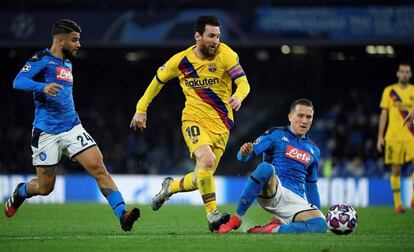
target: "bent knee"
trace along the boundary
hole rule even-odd
[[[108,174],[107,170],[102,160],[99,160],[92,163],[88,164],[88,168],[87,166],[88,171],[90,171],[93,176],[96,177],[103,176],[107,176]]]
[[[214,169],[215,165],[215,163],[216,159],[214,155],[207,155],[209,156],[202,157],[200,161],[200,167],[207,169]]]
[[[270,165],[272,164],[265,162],[263,162],[259,164],[256,169],[257,171],[263,178],[270,179],[273,174],[275,173],[273,165]]]

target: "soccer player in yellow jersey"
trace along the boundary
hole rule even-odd
[[[196,19],[194,27],[196,44],[172,56],[164,65],[160,67],[144,94],[138,102],[136,108],[136,112],[129,126],[136,130],[146,128],[147,110],[150,103],[159,92],[166,82],[174,78],[178,78],[186,99],[185,106],[182,112],[182,133],[190,152],[190,157],[196,160],[194,172],[189,173],[179,180],[174,180],[170,177],[164,178],[161,191],[154,197],[152,205],[153,211],[158,210],[169,197],[178,192],[185,192],[199,190],[206,209],[209,228],[212,232],[217,230],[222,223],[226,223],[231,215],[224,213],[220,213],[217,207],[213,174],[214,174],[229,138],[229,132],[233,125],[233,110],[238,111],[244,98],[248,95],[250,88],[245,74],[239,62],[238,55],[228,46],[220,41],[220,24],[217,18],[213,16],[201,16]],[[232,85],[233,81],[237,86],[236,92],[232,93]]]
[[[386,87],[383,92],[380,106],[382,110],[380,115],[377,148],[381,153],[385,143],[385,164],[390,164],[392,169],[391,176],[391,187],[393,192],[395,211],[398,213],[403,213],[404,209],[402,205],[400,190],[400,180],[401,168],[403,164],[414,159],[414,126],[411,120],[408,124],[409,118],[409,111],[414,110],[414,86],[409,83],[412,75],[411,66],[407,63],[400,63],[397,73],[398,83]],[[411,203],[411,207],[414,208],[414,193]],[[384,132],[388,120],[388,125],[386,133],[384,138]],[[414,172],[412,178],[414,182]]]

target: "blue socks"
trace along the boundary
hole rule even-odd
[[[325,219],[321,217],[315,217],[317,218],[308,219],[307,221],[303,222],[293,222],[285,225],[281,225],[277,233],[326,233],[327,231],[327,224]]]
[[[115,191],[111,193],[106,197],[116,216],[120,219],[122,215],[126,210],[125,203],[121,194],[119,191]],[[28,183],[25,183],[24,185],[20,187],[18,191],[18,195],[23,198],[29,198],[32,196],[28,194],[27,189]]]
[[[116,216],[117,216],[119,220],[124,212],[126,211],[125,203],[121,194],[119,191],[115,191],[111,193],[105,198],[109,201],[108,202],[112,208]]]
[[[249,178],[245,186],[243,191],[239,202],[237,208],[237,215],[241,217],[244,216],[247,210],[258,196],[271,177],[274,173],[274,169],[272,165],[262,161],[252,173]]]
[[[29,198],[32,196],[28,194],[27,189],[28,183],[25,183],[24,185],[20,187],[18,191],[18,195],[22,198]]]

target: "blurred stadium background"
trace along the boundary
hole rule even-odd
[[[228,43],[237,53],[251,85],[251,92],[243,104],[241,111],[235,114],[235,123],[228,146],[217,172],[218,199],[220,204],[236,202],[246,176],[255,165],[236,162],[236,154],[241,144],[252,140],[271,126],[287,125],[287,109],[294,98],[308,97],[315,103],[316,112],[313,127],[309,135],[319,145],[322,155],[319,186],[323,205],[344,201],[355,206],[392,205],[392,195],[388,180],[390,171],[383,163],[382,155],[375,150],[381,91],[385,86],[396,82],[395,73],[399,62],[403,60],[414,62],[414,6],[403,1],[367,0],[305,0],[221,1],[181,0],[177,1],[101,0],[31,0],[0,1],[0,100],[2,111],[0,127],[0,198],[7,199],[17,183],[34,175],[31,163],[30,137],[33,114],[32,96],[12,89],[12,81],[27,59],[37,51],[50,46],[50,27],[57,19],[68,18],[75,20],[82,28],[80,57],[74,62],[74,95],[76,108],[84,126],[98,143],[105,157],[106,164],[129,203],[147,203],[159,189],[161,180],[166,175],[179,176],[193,169],[180,129],[184,97],[176,80],[168,84],[151,104],[147,129],[139,135],[128,127],[135,109],[135,105],[157,70],[170,56],[194,43],[192,26],[196,15],[217,15],[222,23],[222,41]],[[94,182],[80,167],[64,159],[55,189],[51,196],[34,198],[28,201],[37,202],[103,201]],[[173,203],[202,203],[196,193],[173,198]],[[404,177],[402,195],[408,205],[412,186],[408,177]],[[411,174],[412,166],[406,166],[404,176]]]

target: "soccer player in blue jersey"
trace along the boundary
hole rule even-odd
[[[246,143],[241,147],[237,159],[246,162],[262,154],[264,159],[251,174],[245,186],[238,204],[236,214],[231,216],[230,220],[225,224],[221,224],[218,233],[226,233],[241,226],[243,216],[256,198],[261,207],[275,216],[267,225],[250,228],[247,232],[252,233],[327,233],[327,225],[323,214],[320,210],[320,199],[316,182],[320,155],[319,149],[306,135],[312,124],[314,109],[311,101],[307,99],[298,99],[291,104],[289,116],[290,126],[270,128],[253,143]],[[307,200],[303,199],[305,192]]]
[[[18,74],[13,83],[13,88],[33,93],[35,106],[35,116],[33,124],[31,147],[33,154],[33,165],[36,169],[37,178],[33,179],[26,183],[18,184],[13,194],[5,204],[5,213],[7,217],[12,217],[26,198],[38,195],[47,195],[53,191],[56,177],[56,169],[62,155],[66,156],[82,165],[96,180],[101,192],[106,198],[120,222],[123,231],[131,231],[134,222],[141,216],[138,207],[127,211],[123,198],[103,163],[103,155],[94,140],[82,126],[74,105],[72,90],[73,85],[72,66],[71,60],[75,58],[80,45],[80,37],[81,29],[74,21],[63,19],[56,22],[53,26],[51,32],[53,43],[50,49],[38,52],[27,62]]]

